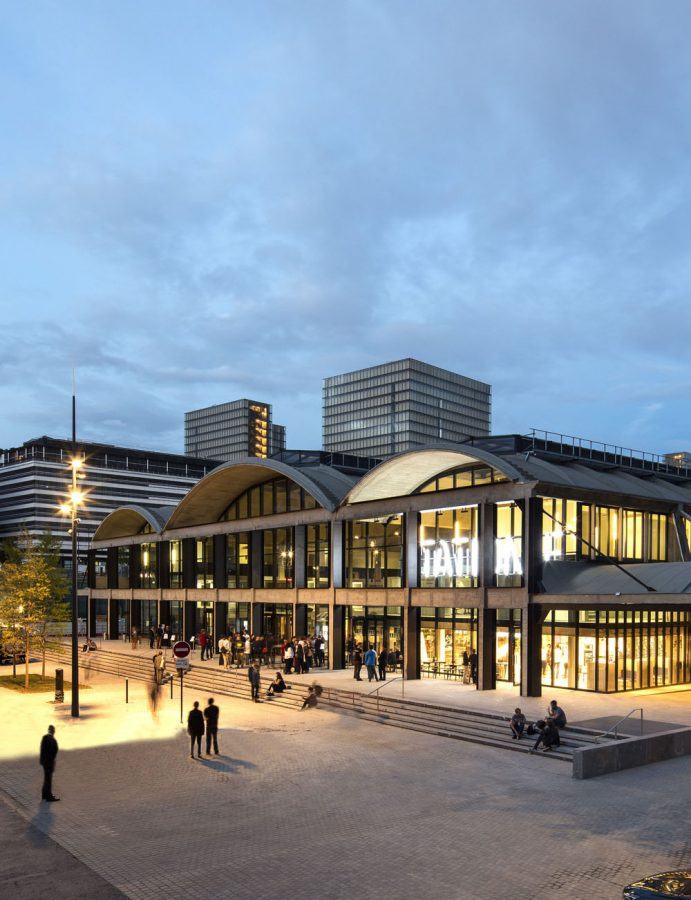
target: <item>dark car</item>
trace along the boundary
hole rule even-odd
[[[643,879],[624,888],[623,895],[624,900],[669,900],[669,898],[676,898],[680,900],[684,898],[691,898],[691,871],[687,870],[661,873]]]

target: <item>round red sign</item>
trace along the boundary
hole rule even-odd
[[[191,651],[191,648],[189,643],[185,641],[179,641],[174,644],[172,649],[175,657],[181,659],[188,657]]]

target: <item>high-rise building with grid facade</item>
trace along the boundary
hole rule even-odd
[[[486,436],[491,432],[491,386],[468,377],[408,358],[324,379],[322,436],[324,451],[351,453],[373,457],[380,457],[440,442],[458,442],[468,438]]]
[[[285,448],[285,426],[272,423],[272,409],[270,404],[247,399],[241,399],[191,411],[185,413],[185,453],[194,457],[228,461],[246,456],[266,458]]]

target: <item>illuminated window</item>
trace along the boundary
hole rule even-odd
[[[523,519],[522,508],[513,502],[495,504],[496,515],[495,538],[495,582],[498,587],[522,586],[523,567],[522,562],[522,545]]]
[[[347,587],[355,588],[368,587],[401,587],[403,583],[403,517],[399,515],[386,518],[350,521],[346,523],[346,575]]]
[[[420,587],[477,587],[479,570],[478,517],[477,505],[436,511],[424,511],[420,515],[419,551]]]

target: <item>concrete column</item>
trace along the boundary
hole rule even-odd
[[[495,505],[491,503],[482,503],[479,508],[480,565],[479,578],[479,585],[486,588],[494,586],[495,552]]]
[[[87,550],[87,588],[95,588],[95,561],[96,551],[91,549]]]
[[[183,587],[190,589],[196,587],[196,543],[194,538],[183,538],[182,543]]]
[[[405,583],[408,588],[414,588],[419,587],[419,557],[418,546],[419,524],[419,513],[415,512],[408,512],[405,518],[405,549],[406,571],[406,581]]]
[[[170,541],[160,541],[158,544],[158,584],[159,588],[166,589],[170,587]]]
[[[303,525],[299,525],[294,528],[294,587],[299,588],[306,588],[306,527]]]
[[[294,634],[298,637],[303,637],[307,635],[307,604],[297,603],[295,605]]]
[[[130,552],[130,588],[141,588],[141,549],[140,545],[134,545],[129,548]]]
[[[494,690],[496,686],[496,609],[480,609],[478,619],[478,682],[477,686],[478,690]]]
[[[342,588],[344,585],[344,534],[345,530],[343,521],[332,521],[331,526],[331,550],[330,554],[331,574],[331,582],[334,588]]]
[[[227,544],[225,534],[214,535],[213,545],[214,559],[214,588],[219,589],[226,588],[227,584],[226,579],[226,552]]]
[[[91,594],[88,598],[87,607],[87,634],[91,637],[95,636],[95,600]]]
[[[158,620],[160,624],[164,626],[164,630],[170,635],[170,601],[164,600],[160,600],[158,605],[159,609],[159,616]]]
[[[225,602],[214,602],[214,629],[213,633],[214,643],[214,653],[216,651],[220,638],[226,636],[227,632],[227,616],[228,604]]]
[[[185,640],[189,640],[194,634],[196,637],[196,602],[185,600],[183,604],[184,628],[184,636]]]
[[[412,607],[406,606],[403,610],[403,632],[404,636],[403,657],[403,677],[407,680],[415,680],[420,678],[420,629],[421,611],[419,607]]]
[[[263,587],[263,540],[261,531],[250,532],[249,538],[250,542],[250,585],[254,588],[259,588]]]
[[[541,503],[538,498],[528,497],[523,502],[523,560],[524,582],[530,595],[538,592],[538,585],[542,575],[541,534]]]
[[[106,564],[107,580],[107,585],[109,589],[116,589],[118,585],[117,556],[118,547],[109,547],[107,550],[107,560]]]
[[[343,669],[345,666],[345,606],[341,605],[329,604],[329,636],[328,647],[329,669]]]
[[[538,697],[542,695],[542,687],[541,683],[542,673],[541,651],[542,637],[542,627],[546,613],[538,606],[530,604],[521,609],[521,665],[520,692],[521,696]]]
[[[129,601],[130,605],[130,630],[135,627],[139,633],[141,638],[141,605],[139,601],[132,599]]]
[[[254,634],[263,634],[264,604],[253,602],[251,606],[251,625],[250,632]]]
[[[118,630],[118,601],[110,597],[108,601],[108,633],[110,639],[116,639],[120,636]]]

